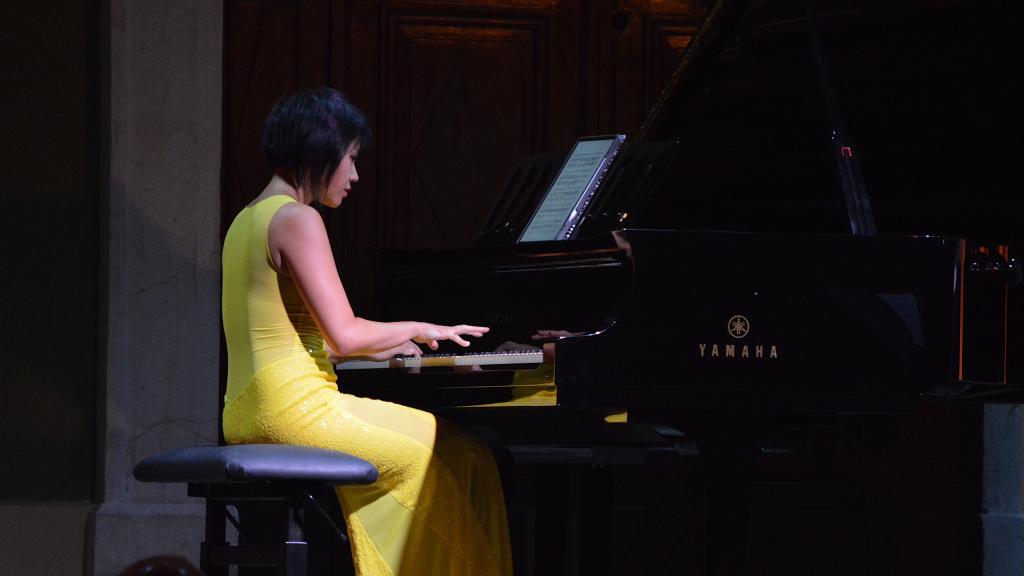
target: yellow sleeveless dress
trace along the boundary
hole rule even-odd
[[[281,443],[314,446],[344,451],[373,463],[381,474],[373,485],[340,487],[337,491],[347,524],[358,575],[507,575],[513,572],[502,488],[493,457],[486,443],[422,411],[399,405],[340,393],[336,376],[326,356],[323,338],[290,278],[275,271],[266,241],[269,222],[280,207],[295,200],[287,196],[272,196],[242,210],[230,226],[223,248],[222,313],[228,349],[228,380],[223,417],[224,436],[229,443]]]

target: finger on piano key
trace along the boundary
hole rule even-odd
[[[341,362],[335,365],[335,370],[399,368],[459,367],[540,364],[544,361],[544,356],[541,350],[513,352],[478,352],[459,354],[425,354],[421,356],[398,356],[386,361],[367,361],[357,360]]]

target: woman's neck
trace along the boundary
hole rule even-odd
[[[303,190],[294,186],[285,178],[281,175],[275,172],[270,181],[257,198],[257,201],[271,196],[280,195],[286,195],[291,197],[301,203],[306,203],[305,195]]]

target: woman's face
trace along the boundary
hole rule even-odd
[[[352,185],[358,181],[356,162],[359,150],[358,142],[353,142],[345,153],[338,167],[333,174],[322,199],[321,203],[328,207],[335,208],[339,206],[344,198],[347,197]]]

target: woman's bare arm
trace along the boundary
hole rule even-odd
[[[336,268],[325,227],[319,214],[311,207],[301,204],[287,204],[280,209],[271,221],[268,233],[268,245],[275,265],[292,279],[315,320],[330,349],[341,356],[369,355],[399,347],[411,340],[429,345],[431,349],[436,349],[438,340],[451,340],[463,346],[469,346],[463,335],[480,336],[489,328],[465,325],[445,326],[413,321],[391,322],[376,322],[358,317],[353,312]]]
[[[367,355],[343,356],[337,353],[325,342],[326,350],[329,361],[336,363],[345,360],[356,360],[354,359],[381,361],[389,359],[395,356],[422,356],[422,351],[416,343],[410,340],[393,348],[377,352]]]

